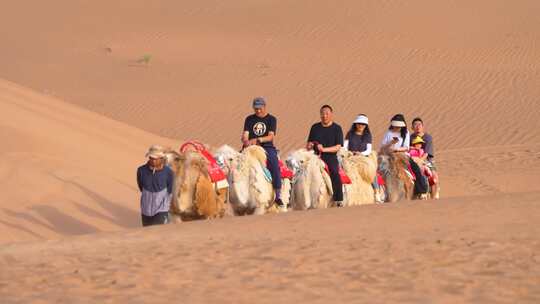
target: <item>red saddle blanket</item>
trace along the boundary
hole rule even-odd
[[[281,176],[282,179],[288,179],[292,180],[293,176],[293,174],[292,170],[289,169],[282,160],[278,160]],[[268,165],[268,162],[267,163]]]
[[[352,184],[352,182],[351,180],[346,174],[342,167],[341,168],[340,166],[338,171],[342,184]],[[330,174],[329,169],[327,164],[323,161],[325,164],[325,171],[329,174]],[[310,142],[315,146],[316,146],[320,143],[316,141],[312,141],[314,142]],[[321,153],[319,153],[319,157],[321,157]]]
[[[339,167],[339,171],[338,171],[342,184],[352,184],[352,182],[351,180],[346,174],[342,167]],[[327,164],[325,162],[325,171],[329,174],[330,174],[329,169]]]
[[[381,174],[379,173],[381,172],[377,172],[377,181],[379,185],[385,185],[385,181]]]
[[[377,173],[377,181],[379,185],[385,185],[385,181],[380,172],[378,170]],[[408,165],[407,172],[409,173],[411,178],[413,181],[413,183],[416,179],[416,176],[413,171],[409,163]]]
[[[180,148],[180,152],[184,153],[189,146],[193,147],[199,153],[208,160],[209,164],[208,164],[207,168],[211,181],[215,183],[216,182],[226,179],[226,177],[223,171],[211,153],[207,151],[203,144],[199,142],[195,141],[188,141],[183,144]]]
[[[279,160],[279,163],[280,171],[282,179],[291,179],[291,181],[293,177],[293,173],[292,170],[289,169],[282,160]]]

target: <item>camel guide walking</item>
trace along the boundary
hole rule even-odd
[[[277,151],[273,143],[276,134],[277,124],[277,119],[266,111],[266,100],[262,97],[258,97],[253,100],[252,105],[255,114],[250,115],[245,119],[243,132],[241,139],[244,148],[250,145],[259,145],[266,151],[267,157],[267,167],[271,174],[272,178],[272,183],[275,194],[275,203],[281,207],[284,205],[281,199],[281,175],[278,158]]]
[[[168,214],[172,197],[172,192],[174,176],[172,170],[167,166],[165,166],[165,155],[163,147],[156,145],[152,145],[149,149],[146,155],[148,159],[147,163],[139,167],[137,171],[137,183],[142,196],[140,200],[142,223],[143,226],[165,224],[169,222]]]
[[[333,195],[333,199],[337,207],[343,207],[343,192],[341,179],[339,173],[339,164],[337,156],[337,153],[344,144],[343,132],[341,126],[333,121],[333,108],[329,105],[323,105],[320,110],[321,122],[313,124],[311,128],[308,137],[307,150],[314,149],[316,153],[321,155],[321,159],[328,165],[330,176],[332,183]]]

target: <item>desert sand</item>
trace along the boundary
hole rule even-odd
[[[515,1],[321,1],[130,1],[98,2],[61,0],[52,2],[19,1],[4,4],[0,13],[0,34],[3,54],[0,58],[0,155],[0,296],[2,303],[189,302],[261,302],[540,303],[540,241],[538,235],[540,184],[540,104],[540,2],[532,0]],[[368,114],[376,146],[394,113],[404,113],[408,120],[421,115],[435,140],[437,165],[442,188],[440,201],[414,202],[185,223],[141,229],[135,173],[150,143],[176,147],[186,139],[197,139],[215,147],[225,143],[238,146],[244,116],[250,114],[252,97],[266,96],[269,111],[278,117],[277,145],[283,156],[304,144],[310,125],[318,120],[318,108],[326,102],[334,106],[336,120],[346,130],[358,112]]]

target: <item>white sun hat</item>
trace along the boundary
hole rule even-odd
[[[358,123],[368,125],[368,117],[364,115],[358,115],[354,121],[353,122],[354,124]]]
[[[157,158],[164,158],[165,156],[164,149],[162,146],[158,145],[152,145],[149,149],[147,153],[146,152],[146,157]]]
[[[406,127],[406,126],[405,122],[398,120],[392,120],[391,122],[391,126],[394,127]]]

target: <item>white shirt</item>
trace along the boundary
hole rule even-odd
[[[399,132],[394,132],[390,130],[388,130],[384,135],[384,136],[381,143],[381,147],[386,145],[392,142],[394,136],[398,138],[398,142],[392,145],[391,148],[395,150],[396,150],[402,147],[406,147],[408,149],[410,145],[410,135],[408,130],[405,139],[405,143],[401,137],[401,133]]]

